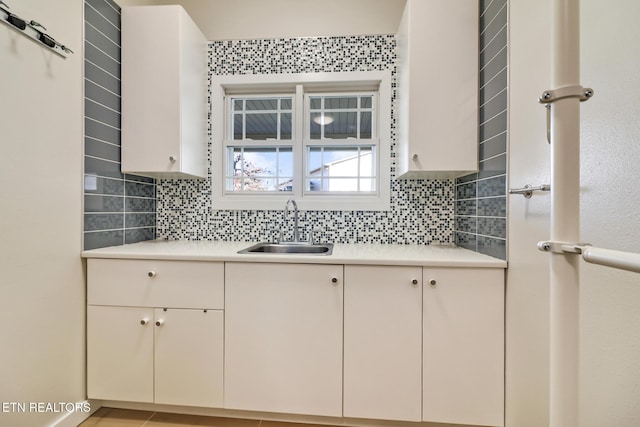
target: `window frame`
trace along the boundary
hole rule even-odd
[[[391,141],[391,71],[386,70],[365,72],[309,73],[285,74],[212,76],[210,89],[212,145],[211,178],[213,209],[271,210],[282,209],[288,198],[295,198],[300,209],[326,211],[349,210],[371,210],[378,211],[390,209]],[[377,124],[373,132],[376,136],[377,194],[349,193],[305,192],[306,144],[309,140],[305,117],[307,110],[305,95],[349,94],[357,92],[377,92],[374,98]],[[277,141],[280,146],[284,141],[291,142],[294,159],[292,192],[249,192],[226,193],[226,178],[225,159],[227,146],[237,146],[233,139],[225,140],[230,131],[231,120],[227,120],[230,97],[255,95],[261,97],[293,95],[292,140]],[[273,146],[274,140],[252,140],[266,146]],[[349,146],[361,145],[362,140],[355,139]],[[302,109],[303,114],[295,114],[295,108]],[[323,140],[329,144],[340,140]],[[311,145],[315,146],[319,140],[312,140]]]
[[[304,93],[303,115],[305,128],[302,142],[303,168],[302,192],[305,197],[315,196],[330,197],[336,195],[343,197],[351,196],[355,197],[376,196],[380,193],[379,166],[379,154],[380,140],[378,136],[377,119],[379,104],[378,99],[379,95],[377,90],[356,90],[341,92],[319,92],[313,91]],[[371,148],[374,159],[376,176],[366,178],[376,180],[375,191],[369,192],[353,191],[329,192],[307,190],[307,179],[311,179],[307,169],[308,161],[309,147],[328,148]],[[342,96],[355,97],[372,96],[372,119],[371,138],[327,138],[311,139],[310,115],[314,111],[310,107],[310,98],[315,97],[333,98]],[[353,179],[353,177],[335,177],[332,179]],[[355,108],[357,114],[362,112],[359,106]],[[357,179],[361,179],[359,170]],[[360,126],[358,125],[358,133],[360,132]],[[323,107],[320,111],[325,112]],[[357,118],[358,124],[361,119]]]
[[[226,160],[228,157],[228,149],[232,147],[251,148],[291,148],[295,166],[295,159],[299,154],[295,147],[296,129],[295,117],[296,105],[296,99],[295,94],[287,93],[268,93],[266,94],[232,94],[227,96],[225,109],[226,129],[222,143],[223,147],[222,153],[224,168],[224,185],[223,194],[226,196],[237,197],[241,194],[248,196],[256,194],[277,194],[277,192],[266,192],[262,193],[241,191],[235,192],[227,190],[228,180],[233,178],[228,173],[229,169]],[[234,115],[233,102],[234,98],[241,98],[245,100],[253,99],[272,98],[291,98],[291,112],[292,116],[291,131],[291,138],[286,140],[275,138],[276,139],[268,138],[263,140],[246,138],[240,139],[235,139],[234,134]],[[243,134],[245,134],[246,123],[247,122],[243,122]],[[282,193],[292,196],[293,192],[286,191]],[[243,116],[246,116],[247,112],[252,110],[243,110]],[[280,135],[281,129],[278,124],[278,132]],[[291,172],[295,177],[295,169]],[[279,108],[278,113],[282,112]]]

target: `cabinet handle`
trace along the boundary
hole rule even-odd
[[[429,282],[429,283],[431,286],[435,286],[437,283],[435,279],[431,279]]]
[[[334,284],[338,282],[338,279],[335,277],[334,276],[331,280],[332,283]]]
[[[156,276],[156,272],[154,271],[149,271],[148,273],[148,277],[152,278]]]
[[[411,280],[411,284],[413,285],[417,285],[418,284],[418,280],[414,278],[414,279]]]
[[[417,161],[419,158],[418,154],[413,154],[412,156],[412,160]]]
[[[164,324],[164,320],[159,320],[155,322],[156,326],[162,326]]]
[[[145,318],[143,319],[141,319],[140,322],[141,325],[147,325],[149,323],[149,319]]]
[[[174,156],[170,156],[169,159],[169,161],[173,163],[176,162],[177,158]]]

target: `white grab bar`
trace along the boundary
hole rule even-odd
[[[591,263],[615,268],[640,273],[640,254],[600,248],[589,246],[582,246],[582,256],[585,261]]]
[[[574,243],[547,241],[542,241],[537,244],[539,250],[547,252],[571,254],[580,254],[585,261],[591,263],[634,272],[640,273],[640,253],[635,253],[601,248],[595,247],[587,243]]]

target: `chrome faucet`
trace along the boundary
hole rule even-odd
[[[293,198],[290,198],[286,203],[283,214],[283,228],[285,224],[286,226],[289,209],[289,205],[292,204],[294,209],[294,216],[293,237],[293,242],[298,243],[300,242],[299,231],[299,212],[297,204]]]

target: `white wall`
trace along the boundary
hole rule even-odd
[[[511,427],[541,427],[548,425],[549,349],[549,278],[548,255],[536,250],[536,242],[549,238],[549,218],[550,194],[540,193],[528,200],[518,195],[509,195],[508,234],[509,244],[506,304],[506,426]],[[550,183],[550,148],[546,141],[545,109],[536,101],[541,92],[549,88],[550,77],[549,58],[550,37],[549,32],[550,0],[509,0],[509,43],[509,169],[508,186],[512,188]]]
[[[640,3],[636,0],[618,0],[611,2],[583,0],[581,4],[581,65],[582,84],[595,89],[594,99],[582,105],[581,144],[581,236],[583,240],[602,247],[640,253],[640,85],[640,28],[636,20],[640,13]],[[623,272],[583,263],[581,270],[581,427],[609,426],[628,427],[640,425],[640,274]]]
[[[396,32],[406,0],[178,0],[116,0],[120,6],[139,5],[181,4],[200,28],[208,40],[277,38],[282,37],[328,36],[379,34],[392,34]]]
[[[640,252],[640,196],[636,179],[640,178],[640,130],[638,118],[640,114],[640,58],[635,54],[640,46],[640,31],[635,20],[640,14],[640,4],[633,0],[619,0],[614,3],[595,0],[582,0],[581,5],[581,84],[595,89],[596,96],[581,107],[581,239],[601,247]],[[629,427],[640,425],[640,275],[582,263],[581,268],[580,427],[610,426]],[[507,307],[507,427],[548,426],[548,257],[535,249],[535,242],[548,238],[549,195],[537,195],[527,202],[521,196],[510,196],[509,238],[510,242]],[[549,182],[549,149],[544,139],[544,108],[535,101],[543,90],[550,89],[550,48],[551,1],[510,0],[510,187]]]
[[[77,52],[63,60],[4,25],[0,25],[0,138],[2,150],[2,164],[0,170],[0,321],[2,328],[0,347],[0,402],[77,402],[85,399],[84,277],[80,255],[81,246],[82,120],[82,2],[75,0],[26,0],[8,2],[12,11],[23,18],[33,19],[46,26],[50,34]],[[49,424],[61,414],[13,414],[0,412],[0,426],[37,426]]]

